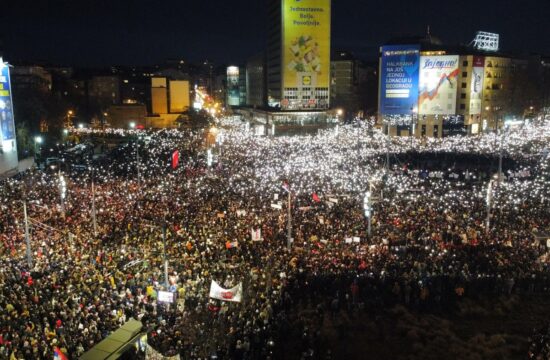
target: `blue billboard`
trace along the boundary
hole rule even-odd
[[[380,69],[380,89],[379,112],[383,115],[395,115],[412,114],[413,110],[417,107],[418,95],[420,47],[417,45],[390,45],[382,47]]]
[[[9,67],[4,63],[0,57],[0,128],[1,140],[5,141],[15,139],[15,131],[13,109],[11,94],[9,72]]]

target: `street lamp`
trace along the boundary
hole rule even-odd
[[[415,137],[416,123],[418,119],[418,107],[414,107],[412,110],[411,127],[411,136]]]
[[[486,219],[486,233],[490,232],[489,231],[490,225],[490,220],[491,210],[493,198],[492,189],[493,183],[493,179],[491,179],[488,184],[486,196],[486,208],[487,212]]]
[[[369,240],[371,237],[371,217],[372,213],[371,198],[371,192],[370,190],[366,192],[366,193],[363,200],[364,213],[368,220],[368,234]]]
[[[94,176],[94,169],[93,164],[92,162],[91,171],[91,180],[92,200],[92,222],[94,234],[95,237],[97,237],[97,225],[95,201],[95,197]]]
[[[61,210],[64,217],[65,211],[65,202],[67,187],[67,185],[64,177],[59,170],[59,184],[60,198]]]
[[[39,145],[42,144],[43,140],[44,139],[40,136],[35,136],[34,141],[34,147],[35,157],[38,154],[39,150]]]
[[[71,118],[73,116],[73,112],[72,110],[68,110],[67,112],[66,119],[66,125],[64,125],[68,128],[72,127]]]
[[[129,127],[132,129],[134,129],[136,127],[136,123],[132,121],[132,122],[129,123]]]

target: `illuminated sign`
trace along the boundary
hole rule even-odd
[[[411,114],[413,110],[417,105],[418,95],[419,54],[419,45],[392,45],[382,47],[381,61],[380,66],[380,103],[379,105],[380,113],[384,115],[394,115]]]
[[[458,65],[459,61],[459,57],[455,55],[450,56],[421,56],[420,61],[420,70],[418,108],[419,114],[426,115],[454,115],[456,111],[457,82],[459,71]]]
[[[0,57],[0,124],[1,140],[6,141],[15,139],[15,131],[13,111],[13,106],[11,97],[11,93],[9,71],[9,67],[4,63]]]
[[[282,107],[290,109],[319,108],[327,108],[329,104],[330,66],[330,31],[331,7],[330,0],[283,0],[282,11],[283,16],[282,27],[282,78],[283,98],[281,102]]]
[[[478,31],[474,39],[471,44],[475,49],[486,51],[497,52],[499,49],[499,34],[486,32],[482,31]]]
[[[240,74],[239,72],[239,68],[235,66],[229,66],[227,69],[227,105],[232,106],[239,106],[240,104],[239,78]]]

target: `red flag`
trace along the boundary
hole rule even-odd
[[[313,193],[312,196],[314,202],[319,202],[321,201],[317,194],[315,193]]]
[[[290,192],[290,186],[288,182],[287,181],[283,181],[282,187],[285,191]]]
[[[54,350],[54,359],[57,360],[68,360],[68,357],[57,347],[55,347]]]
[[[175,169],[178,167],[179,161],[179,151],[177,150],[175,150],[172,155],[172,168]]]

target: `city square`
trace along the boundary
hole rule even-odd
[[[489,1],[461,4],[461,9],[434,1],[361,4],[346,0],[281,0],[187,3],[169,0],[155,5],[139,0],[129,2],[10,5],[0,39],[0,360],[54,359],[58,360],[307,359],[434,359],[467,360],[550,359],[550,42],[538,31],[550,6]]]

